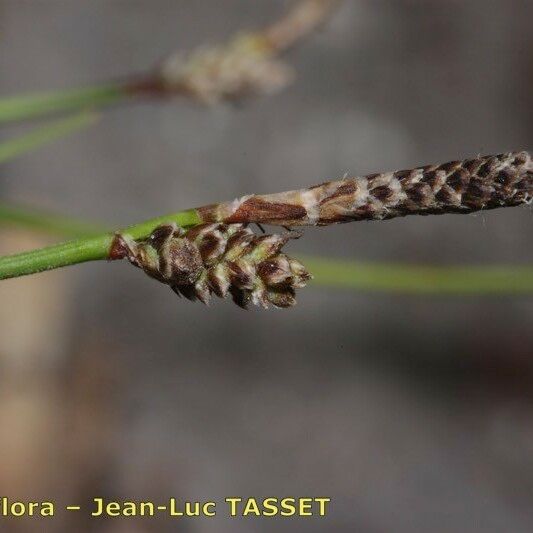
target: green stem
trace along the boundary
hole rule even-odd
[[[109,233],[98,237],[75,240],[44,248],[0,258],[0,279],[4,279],[22,276],[89,261],[105,259],[113,238]]]
[[[93,123],[96,119],[97,115],[91,112],[84,112],[58,120],[39,128],[36,128],[25,135],[0,143],[0,164],[24,154],[49,142],[56,140]]]
[[[27,275],[94,260],[108,259],[111,245],[115,234],[107,232],[97,236],[89,237],[63,243],[36,250],[8,256],[0,257],[0,280]],[[119,232],[135,239],[146,238],[156,227],[164,223],[175,223],[183,227],[190,227],[201,223],[201,219],[196,210],[193,209],[166,216],[155,218],[142,223],[125,228]]]
[[[114,103],[129,96],[124,87],[117,84],[112,84],[85,88],[68,90],[55,92],[37,93],[19,96],[0,98],[0,123],[31,119],[61,112],[100,107]]]

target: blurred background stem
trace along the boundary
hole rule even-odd
[[[434,266],[364,262],[313,257],[299,257],[314,276],[315,283],[329,287],[386,292],[420,294],[527,294],[533,293],[533,266]]]
[[[88,111],[84,111],[64,118],[53,121],[44,126],[35,128],[27,134],[5,141],[0,144],[0,163],[4,163],[19,156],[38,148],[43,145],[70,134],[94,123],[99,115]]]
[[[0,123],[4,123],[32,119],[62,112],[70,112],[82,109],[96,108],[115,103],[127,97],[129,93],[120,85],[107,85],[53,92],[39,93],[10,97],[0,98]]]
[[[10,225],[16,227],[20,227],[39,232],[71,239],[93,237],[98,235],[107,231],[107,228],[93,223],[88,223],[66,216],[59,215],[32,208],[31,209],[8,204],[0,204],[0,223],[4,225]]]

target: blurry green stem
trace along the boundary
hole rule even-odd
[[[0,143],[0,163],[3,163],[32,150],[44,144],[65,136],[73,132],[91,124],[96,120],[97,115],[91,112],[86,111],[81,113],[75,114],[66,118],[57,120],[42,127],[36,128],[25,135]]]
[[[362,263],[346,260],[336,260],[317,258],[299,258],[314,275],[315,282],[320,285],[345,289],[349,288],[361,290],[384,291],[397,293],[442,294],[533,294],[533,267],[527,266],[425,266],[388,263]]]
[[[0,98],[0,123],[38,118],[47,115],[90,108],[97,108],[117,102],[129,96],[125,86],[118,84],[112,84],[87,88],[73,89],[56,92],[37,93],[19,96]]]
[[[53,235],[59,235],[65,238],[77,239],[97,236],[108,231],[108,228],[92,223],[88,223],[64,216],[27,208],[4,204],[0,204],[0,223],[7,224]]]

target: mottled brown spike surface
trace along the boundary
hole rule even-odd
[[[267,308],[269,304],[282,308],[296,305],[295,290],[304,287],[311,277],[301,263],[280,252],[288,240],[299,236],[292,231],[281,235],[256,235],[245,225],[216,223],[199,225],[186,232],[173,224],[158,226],[146,240],[137,242],[120,235],[116,236],[114,247],[133,264],[142,269],[151,277],[170,286],[178,295],[208,304],[212,294],[223,298],[230,294],[239,306],[246,308],[250,303]]]
[[[410,170],[374,174],[364,177],[345,177],[341,180],[324,183],[307,189],[267,195],[253,195],[240,198],[231,202],[200,208],[199,211],[204,221],[220,221],[228,223],[248,223],[252,222],[287,226],[310,225],[324,225],[363,220],[380,220],[409,215],[419,215],[457,213],[469,213],[482,210],[530,204],[533,198],[533,161],[529,152],[512,152],[502,154],[421,167]]]

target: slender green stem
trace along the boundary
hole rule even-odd
[[[106,234],[101,236],[70,241],[56,245],[19,254],[7,256],[0,258],[0,279],[22,276],[89,261],[105,259],[113,238],[113,234]]]
[[[94,123],[97,117],[94,113],[85,111],[53,122],[42,127],[36,128],[31,131],[28,134],[0,143],[0,164],[24,154],[52,141],[65,136],[75,131]]]
[[[26,95],[0,98],[0,123],[32,119],[57,113],[90,108],[97,108],[117,102],[129,96],[128,92],[121,85],[115,84],[104,85],[86,88],[81,88],[55,92],[35,93]]]
[[[97,236],[83,238],[40,249],[9,256],[0,257],[0,280],[27,275],[94,260],[108,259],[114,234],[108,232]],[[201,219],[196,210],[193,209],[166,216],[155,218],[145,222],[125,228],[119,232],[135,239],[141,239],[146,237],[158,226],[164,223],[175,223],[183,227],[190,227],[201,223]],[[30,220],[32,225],[35,221],[28,218],[24,221]]]

